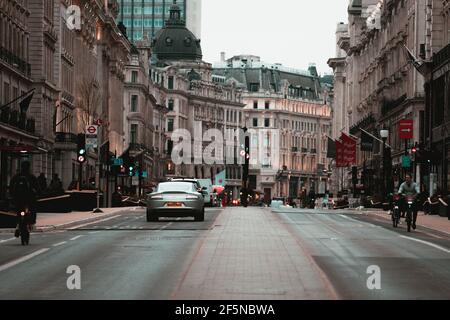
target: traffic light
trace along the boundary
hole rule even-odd
[[[130,165],[128,168],[129,176],[132,177],[136,174],[135,173],[136,169],[135,169],[134,165]]]
[[[82,163],[86,162],[86,156],[85,138],[85,134],[78,134],[77,139],[77,160],[80,164],[84,164]]]

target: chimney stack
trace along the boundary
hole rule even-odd
[[[225,52],[221,52],[221,60],[219,61],[224,62],[226,61],[226,53]]]

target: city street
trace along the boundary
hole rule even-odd
[[[207,208],[204,222],[195,222],[191,219],[163,219],[156,223],[145,222],[145,209],[123,211],[103,220],[66,229],[32,234],[30,246],[24,247],[8,233],[0,233],[0,299],[222,299],[435,299],[450,299],[450,235],[420,227],[410,235],[406,232],[404,224],[394,231],[389,221],[355,211],[328,211],[297,209],[282,209],[272,212],[270,208],[237,208]],[[66,282],[71,274],[66,273],[67,268],[74,265],[81,269],[81,290],[68,290]],[[381,289],[369,290],[367,280],[371,275],[366,272],[371,265],[379,267]]]

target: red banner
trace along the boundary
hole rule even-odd
[[[400,139],[413,139],[414,135],[413,137],[414,130],[413,132],[414,125],[413,120],[405,119],[406,120],[401,120],[399,123],[399,135]]]
[[[336,167],[345,167],[346,165],[345,161],[344,160],[344,147],[343,143],[338,140],[335,141],[336,147]]]
[[[342,132],[341,138],[344,148],[344,161],[348,167],[348,165],[356,164],[356,153],[357,143],[355,140],[343,133]]]

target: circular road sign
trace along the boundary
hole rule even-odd
[[[94,126],[89,126],[87,130],[89,134],[96,134],[97,130],[98,129]]]

